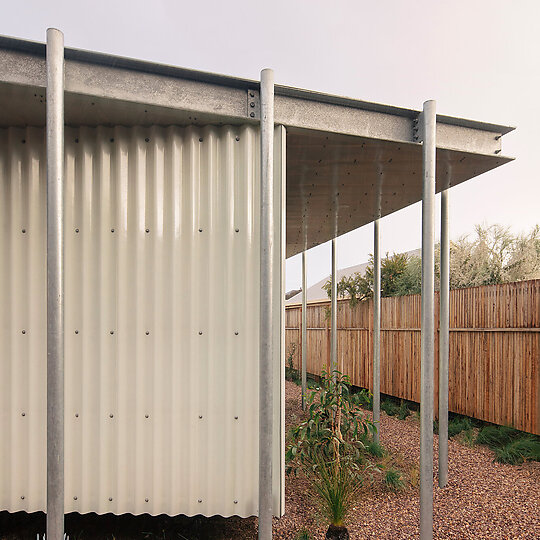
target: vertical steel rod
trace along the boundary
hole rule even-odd
[[[48,28],[47,33],[46,60],[47,64],[46,119],[47,175],[47,540],[62,540],[64,535],[64,42],[63,35],[59,30]]]
[[[436,145],[436,101],[428,101],[424,103],[422,118],[423,128],[423,188],[422,211],[422,277],[421,292],[422,296],[421,349],[421,405],[420,466],[420,540],[427,540],[433,538],[433,418],[434,396],[434,220]]]
[[[449,251],[449,212],[448,190],[443,190],[441,194],[441,231],[440,254],[440,319],[439,342],[439,465],[438,481],[441,488],[446,487],[448,475],[448,396],[449,374]]]
[[[377,430],[373,437],[376,442],[380,442],[380,350],[381,328],[381,316],[380,312],[381,300],[381,277],[380,240],[380,222],[378,218],[374,222],[374,256],[373,263],[374,275],[373,298],[373,395],[373,420],[376,426]]]
[[[304,250],[302,253],[302,334],[301,339],[302,341],[301,346],[302,350],[301,363],[302,398],[302,409],[305,410],[306,408],[307,375],[306,373],[307,369],[307,293],[306,264],[306,253]]]
[[[259,373],[259,519],[258,536],[259,540],[268,540],[272,538],[272,463],[273,441],[273,333],[272,329],[273,315],[273,290],[274,284],[273,265],[274,257],[273,168],[274,108],[274,75],[272,69],[264,69],[261,73],[260,91],[261,113],[261,190],[260,209],[261,213],[260,236],[261,243],[260,266],[260,338]]]
[[[335,380],[335,372],[338,368],[337,359],[337,265],[336,242],[336,238],[332,238],[332,247],[331,290],[331,370],[333,379]]]

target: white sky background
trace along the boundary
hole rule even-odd
[[[66,46],[108,53],[258,80],[261,68],[273,67],[277,83],[421,110],[424,100],[436,99],[437,113],[514,126],[519,129],[503,138],[503,155],[516,156],[516,161],[451,189],[450,237],[472,232],[476,223],[500,223],[519,233],[539,223],[540,183],[540,0],[411,0],[349,1],[333,0],[197,1],[147,0],[82,2],[53,0],[4,2],[0,24],[0,34],[45,42],[46,27],[55,26],[64,32]],[[421,209],[419,203],[381,220],[381,252],[399,252],[418,248],[421,243]],[[365,262],[372,249],[372,224],[338,238],[338,268]],[[330,273],[330,247],[328,243],[308,251],[308,287]],[[287,290],[299,287],[301,271],[300,256],[287,260]]]

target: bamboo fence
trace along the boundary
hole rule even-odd
[[[521,282],[454,290],[450,291],[449,400],[449,411],[501,425],[511,425],[518,429],[540,435],[540,279]],[[417,295],[383,298],[381,302],[381,393],[416,402],[420,402],[420,345],[421,297]],[[373,320],[373,302],[365,301],[352,308],[347,299],[338,301],[337,331],[339,371],[349,376],[353,385],[372,390]],[[321,370],[330,368],[330,301],[307,304],[307,373],[320,376]],[[301,357],[301,304],[286,307],[286,356],[295,344],[294,365],[298,368]],[[438,358],[439,296],[435,295],[435,412],[438,404]]]

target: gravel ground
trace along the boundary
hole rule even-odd
[[[517,467],[493,462],[493,452],[485,447],[476,446],[472,448],[455,440],[449,440],[449,479],[447,488],[441,489],[437,486],[438,448],[438,437],[434,435],[434,537],[442,539],[504,539],[540,539],[540,463],[530,462]],[[413,416],[401,421],[381,411],[381,443],[394,454],[399,469],[406,471],[409,480],[407,489],[398,493],[389,492],[379,478],[365,488],[349,524],[351,537],[361,539],[394,539],[417,538],[419,534],[419,500],[418,477],[420,422]],[[291,531],[300,530],[304,525],[318,539],[324,537],[326,527],[318,524],[306,486],[299,479],[287,478],[285,517],[275,521],[275,538],[295,538]],[[286,387],[286,419],[289,426],[302,415],[300,404],[300,388],[287,380]]]
[[[472,448],[455,440],[449,440],[449,486],[442,491],[437,484],[437,438],[435,434],[434,509],[434,537],[441,539],[540,539],[540,463],[531,462],[516,466],[494,463],[492,450],[477,446]],[[418,538],[419,506],[418,473],[419,451],[419,422],[413,415],[406,420],[399,420],[381,412],[381,441],[394,457],[394,463],[404,472],[407,479],[407,489],[397,493],[387,490],[380,475],[365,485],[348,526],[353,539],[399,539]],[[72,536],[86,540],[112,538],[119,540],[139,538],[177,538],[187,540],[219,540],[256,539],[257,518],[185,518],[116,516],[100,517],[68,515],[65,529],[75,531],[84,530],[84,534]],[[303,478],[286,477],[286,514],[280,519],[274,519],[274,539],[294,539],[301,529],[306,527],[316,540],[323,539],[327,527],[318,516],[309,487]],[[44,523],[44,515],[22,515],[0,513],[0,540],[8,539],[35,538],[34,525]],[[300,388],[287,380],[286,387],[286,419],[287,429],[301,421]],[[152,530],[152,534],[143,535],[142,531]]]

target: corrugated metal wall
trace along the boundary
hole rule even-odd
[[[259,137],[257,129],[247,126],[215,128],[66,128],[65,419],[66,512],[252,515],[258,512],[258,347],[259,259]],[[0,129],[0,346],[0,508],[12,511],[45,510],[46,472],[46,177],[43,129]],[[283,511],[283,420],[280,350],[276,356],[275,513]],[[282,246],[282,181],[276,174],[276,234]],[[276,129],[276,161],[283,163],[284,128]],[[280,290],[278,294],[275,344],[281,344]],[[283,263],[276,250],[276,269]]]

